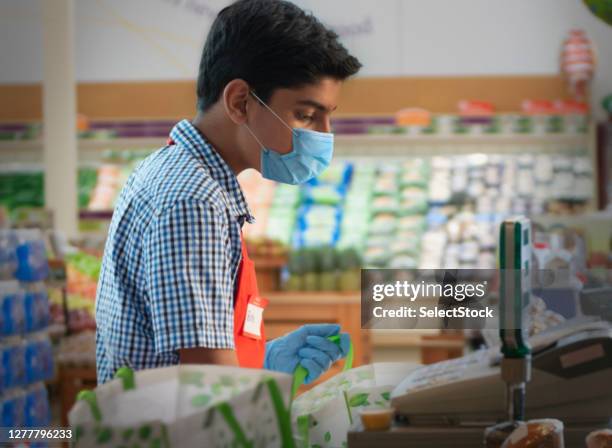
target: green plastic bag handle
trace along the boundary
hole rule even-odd
[[[99,423],[102,419],[102,414],[97,401],[97,397],[94,391],[90,390],[81,390],[76,397],[76,401],[85,401],[88,405],[95,421]],[[120,378],[122,381],[124,390],[131,390],[135,388],[134,370],[127,367],[122,367],[117,370],[114,378]]]
[[[131,390],[135,389],[135,383],[134,372],[132,368],[126,367],[122,367],[117,370],[114,377],[122,379],[123,389],[126,390]]]
[[[93,417],[96,422],[100,422],[102,419],[102,414],[100,409],[98,405],[97,398],[95,392],[88,390],[83,390],[78,393],[76,397],[77,401],[85,401],[88,405],[90,410]]]
[[[308,370],[299,363],[294,373],[291,394],[291,401],[294,398],[299,388],[304,382],[308,374]],[[349,345],[349,350],[345,358],[344,366],[343,367],[343,371],[351,369],[353,364],[354,353],[352,341]],[[340,343],[340,335],[334,335],[327,338],[327,339],[339,345]]]

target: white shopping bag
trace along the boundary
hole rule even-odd
[[[98,387],[93,391],[81,393],[80,398],[69,413],[69,422],[75,434],[75,447],[119,447],[124,446],[149,448],[192,447],[241,447],[246,448],[293,447],[289,410],[292,377],[287,374],[263,370],[211,365],[182,365],[134,372],[128,369],[120,369],[121,377]]]
[[[340,448],[346,447],[348,431],[353,423],[359,419],[358,410],[362,408],[390,408],[390,393],[408,374],[420,365],[413,363],[375,363],[348,370],[339,374],[297,397],[292,403],[291,414],[297,448],[326,447]]]

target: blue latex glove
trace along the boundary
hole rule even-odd
[[[280,338],[267,342],[264,364],[263,368],[293,374],[299,363],[309,372],[304,382],[308,384],[315,380],[330,367],[332,363],[347,355],[350,345],[350,336],[345,333],[340,333],[340,344],[329,341],[327,337],[337,335],[340,330],[340,326],[336,324],[308,324]]]

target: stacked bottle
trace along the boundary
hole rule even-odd
[[[40,231],[32,230],[8,230],[0,229],[0,426],[11,428],[25,428],[44,427],[50,425],[50,407],[45,381],[53,377],[53,357],[52,346],[47,333],[50,319],[49,306],[45,281],[49,272],[44,241]]]

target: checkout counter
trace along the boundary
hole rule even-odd
[[[552,418],[564,422],[565,447],[585,447],[585,438],[591,431],[612,427],[612,288],[586,284],[580,291],[568,289],[575,307],[562,323],[528,338],[523,332],[524,325],[512,326],[503,320],[522,319],[510,314],[515,310],[523,310],[531,295],[531,279],[528,275],[516,281],[503,282],[500,291],[500,325],[502,329],[520,328],[522,332],[501,330],[498,345],[475,351],[463,357],[416,368],[396,386],[391,395],[391,406],[396,410],[391,428],[384,431],[367,431],[357,422],[348,433],[348,448],[363,448],[375,446],[396,447],[483,447],[485,429],[500,422]],[[518,269],[528,273],[531,258],[529,232],[521,233],[512,228],[505,229],[514,237],[504,241],[504,229],[502,225],[500,265],[502,269]],[[507,373],[509,357],[515,372]],[[524,219],[520,225],[528,228],[530,223]],[[504,251],[503,246],[515,249]],[[516,368],[516,362],[524,364]]]
[[[499,349],[488,349],[474,352],[464,357],[418,368],[396,387],[392,394],[392,403],[397,413],[391,430],[381,432],[365,431],[359,426],[348,433],[348,448],[363,448],[381,444],[389,448],[410,446],[461,447],[483,447],[483,435],[486,428],[505,418],[505,387],[501,378]],[[553,332],[532,339],[533,367],[531,380],[527,383],[525,419],[554,418],[564,421],[566,447],[584,447],[585,436],[591,431],[611,426],[612,406],[612,324],[596,319],[578,319]]]

